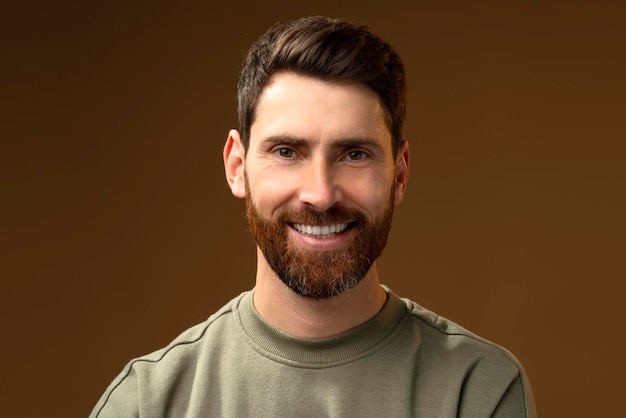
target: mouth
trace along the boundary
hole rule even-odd
[[[301,234],[313,237],[320,239],[326,239],[333,236],[340,234],[347,230],[353,224],[349,223],[340,223],[342,224],[326,225],[316,225],[294,224],[290,224],[292,228]]]

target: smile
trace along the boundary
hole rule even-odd
[[[295,230],[304,235],[308,235],[317,238],[321,239],[325,239],[330,237],[341,233],[348,229],[349,223],[343,223],[341,224],[320,226],[318,225],[314,225],[292,224],[292,226]]]

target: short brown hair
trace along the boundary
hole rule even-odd
[[[392,136],[392,148],[395,157],[402,139],[402,128],[406,111],[406,83],[404,66],[400,58],[391,45],[375,34],[366,26],[355,26],[347,21],[318,16],[312,16],[293,21],[277,23],[267,30],[251,47],[244,60],[238,84],[238,108],[239,126],[244,148],[248,150],[251,125],[254,121],[257,101],[268,81],[274,73],[280,70],[292,71],[330,81],[343,80],[361,82],[376,92],[387,114],[387,124]]]

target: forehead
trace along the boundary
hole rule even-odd
[[[338,140],[357,137],[366,137],[390,144],[391,136],[385,120],[386,116],[377,94],[370,88],[360,83],[340,81],[329,81],[292,72],[283,71],[274,74],[260,95],[250,133],[251,144],[269,136],[290,136],[312,140]]]

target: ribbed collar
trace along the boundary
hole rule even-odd
[[[253,304],[253,291],[244,294],[234,309],[235,316],[248,338],[249,343],[253,349],[272,360],[298,367],[311,368],[320,368],[331,367],[350,362],[368,355],[380,349],[393,340],[400,330],[407,317],[407,308],[403,301],[385,287],[388,295],[386,303],[378,314],[363,324],[340,335],[321,339],[302,339],[291,336],[272,326],[263,319],[256,310]]]

